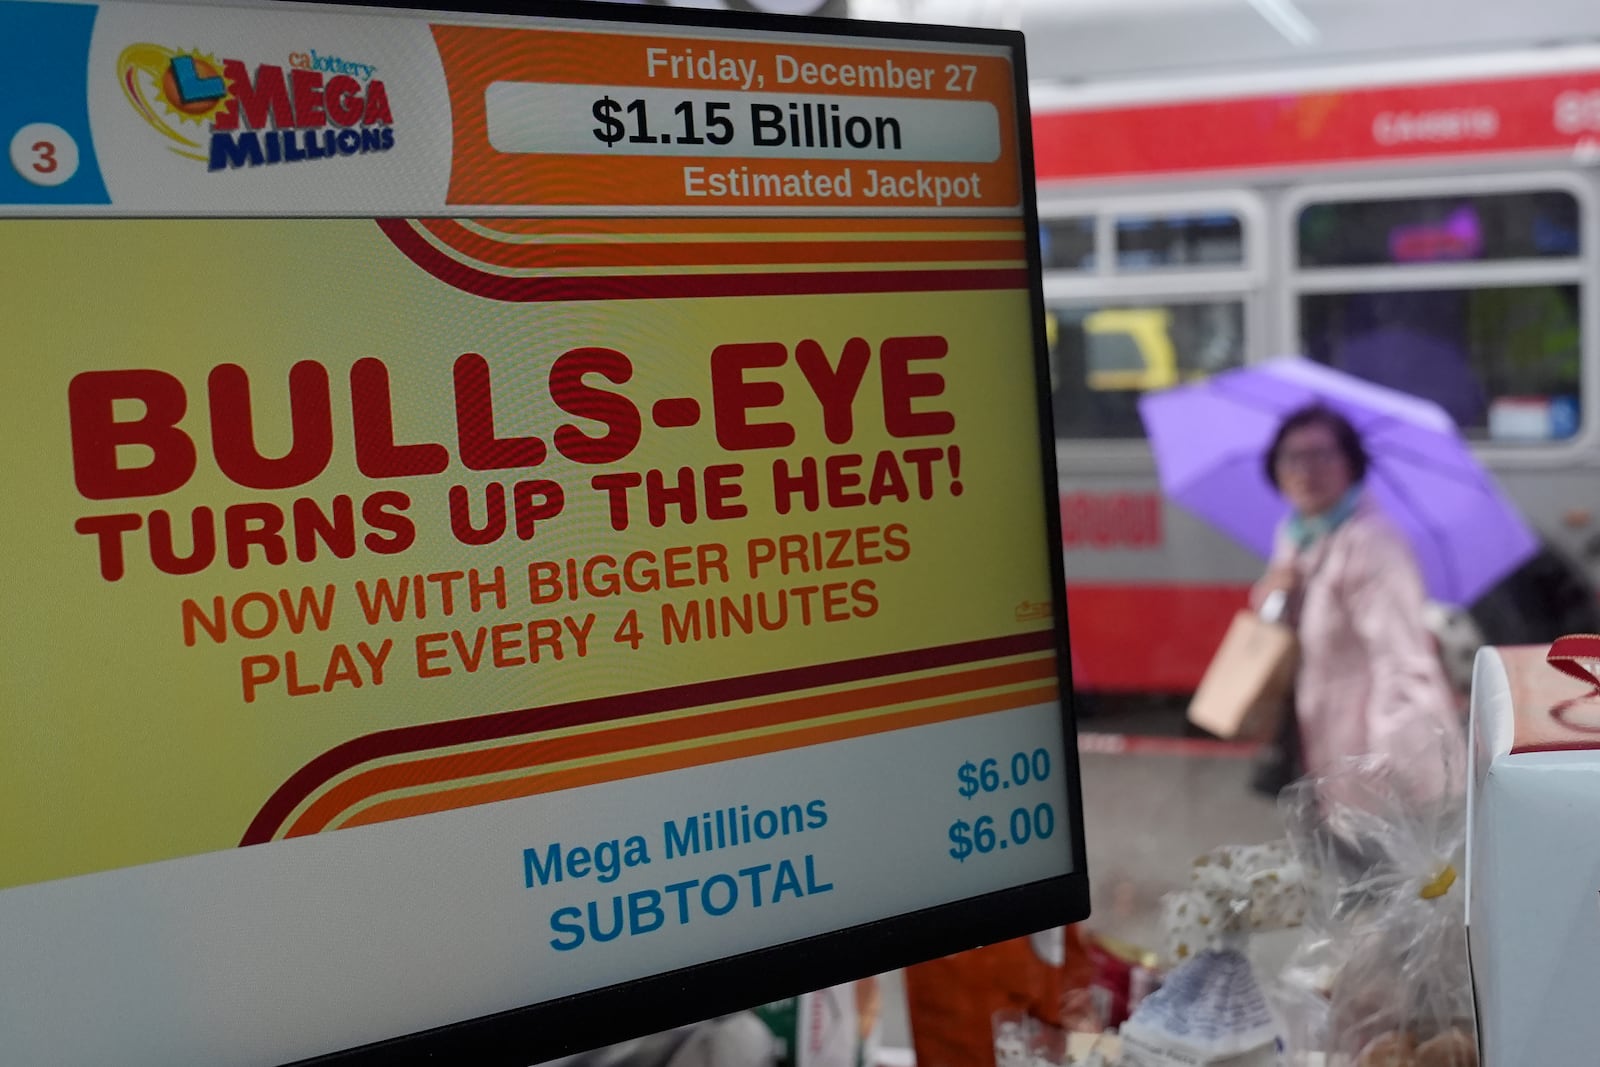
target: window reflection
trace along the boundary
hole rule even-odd
[[[1052,384],[1057,436],[1065,439],[1138,438],[1144,435],[1136,404],[1142,393],[1169,387],[1242,364],[1244,351],[1244,308],[1241,300],[1227,300],[1118,306],[1059,305],[1049,308]]]
[[[1244,263],[1243,226],[1239,217],[1228,214],[1164,214],[1120,217],[1116,224],[1116,264],[1119,272],[1181,267],[1239,266]]]
[[[1299,218],[1299,262],[1302,267],[1352,266],[1567,257],[1580,253],[1579,207],[1573,195],[1562,191],[1530,192],[1322,203],[1306,206]]]
[[[1093,218],[1085,217],[1046,219],[1041,224],[1040,236],[1043,268],[1047,270],[1089,271],[1094,269],[1095,223]]]
[[[1580,358],[1579,291],[1576,285],[1537,286],[1320,294],[1301,297],[1301,320],[1304,343],[1310,356],[1361,377],[1438,402],[1470,436],[1505,441],[1548,441],[1573,437],[1579,428]]]

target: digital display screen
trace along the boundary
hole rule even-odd
[[[0,2],[0,314],[8,565],[0,643],[0,1036],[6,1064],[277,1064],[337,1054],[341,1061],[524,1063],[1085,916],[1088,904],[1069,687],[1021,35],[598,7],[538,18],[334,7]]]

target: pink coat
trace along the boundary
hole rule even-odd
[[[1465,746],[1460,716],[1425,622],[1426,595],[1419,570],[1407,542],[1371,500],[1363,499],[1349,519],[1296,559],[1292,544],[1280,536],[1275,562],[1292,561],[1301,575],[1303,592],[1299,614],[1301,664],[1296,689],[1296,704],[1307,774],[1322,777],[1344,757],[1386,753],[1404,757],[1399,763],[1417,797],[1438,797],[1449,780],[1443,759],[1430,758],[1440,745]]]

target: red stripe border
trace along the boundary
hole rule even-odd
[[[728,297],[1027,289],[1029,277],[1025,268],[849,271],[757,272],[720,274],[511,277],[492,274],[453,259],[428,242],[405,218],[376,219],[381,230],[408,259],[432,276],[460,290],[487,299],[510,303],[592,300]]]
[[[1008,637],[981,640],[647,691],[391,729],[354,738],[314,758],[283,783],[262,806],[240,841],[240,847],[270,842],[298,806],[334,778],[363,763],[395,755],[518,736],[577,725],[586,725],[862,680],[1043,651],[1055,648],[1054,631],[1042,630]]]

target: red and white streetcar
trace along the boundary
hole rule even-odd
[[[1582,46],[1248,74],[1177,76],[1034,90],[1033,120],[1056,404],[1064,547],[1078,686],[1097,693],[1182,693],[1192,689],[1262,562],[1161,498],[1135,406],[1140,393],[1281,354],[1300,353],[1436,400],[1451,412],[1550,548],[1473,610],[1484,635],[1496,642],[1538,640],[1594,624],[1600,561],[1600,144],[1600,48]]]

